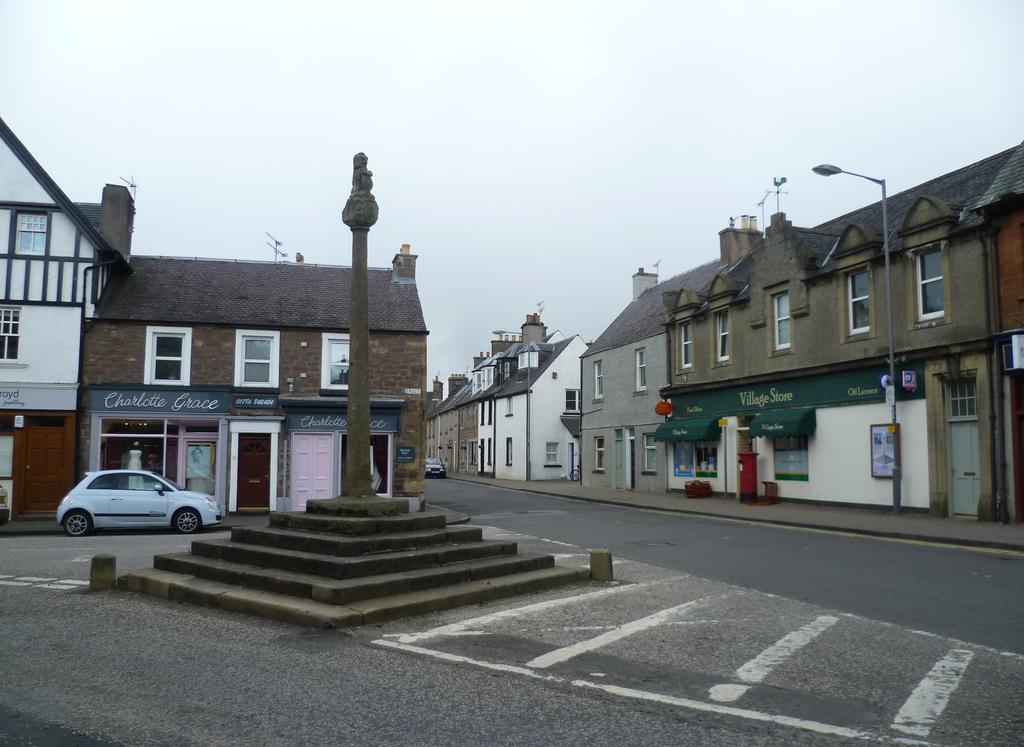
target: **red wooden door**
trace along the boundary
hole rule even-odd
[[[27,429],[26,437],[27,445],[26,450],[23,511],[55,511],[65,492],[65,432],[63,419],[58,427],[31,427]]]
[[[269,510],[270,482],[270,435],[239,435],[237,510]]]

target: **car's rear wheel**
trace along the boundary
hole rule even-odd
[[[73,537],[79,537],[88,535],[93,529],[93,522],[90,515],[85,510],[76,510],[68,511],[63,520],[63,528],[66,535]]]
[[[178,532],[184,534],[191,534],[199,531],[202,527],[202,520],[198,512],[190,508],[183,508],[174,514],[172,521],[173,528]]]

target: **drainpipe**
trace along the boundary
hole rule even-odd
[[[584,403],[584,396],[583,392],[584,380],[584,370],[583,357],[581,354],[580,359],[580,398],[579,406],[580,416],[580,428],[577,451],[577,456],[579,465],[578,472],[578,481],[582,487],[584,440],[583,429]]]
[[[983,265],[985,276],[985,286],[989,291],[989,302],[986,306],[986,320],[990,343],[992,347],[989,368],[989,401],[994,403],[994,410],[990,415],[990,434],[992,441],[991,459],[994,482],[993,509],[992,521],[1006,523],[1008,519],[1005,490],[1004,415],[1003,380],[999,346],[994,342],[994,334],[998,325],[1000,304],[998,262],[997,253],[992,250],[997,230],[988,230],[982,236]]]
[[[530,435],[530,398],[531,382],[530,359],[529,352],[527,352],[527,379],[526,402],[526,481],[531,480]],[[539,351],[538,353],[538,364],[539,362]]]

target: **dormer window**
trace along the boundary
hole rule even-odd
[[[536,368],[538,365],[538,351],[534,350],[530,350],[519,354],[518,359],[518,366],[521,368]]]

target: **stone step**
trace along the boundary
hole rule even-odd
[[[454,586],[411,592],[390,597],[371,599],[342,606],[234,586],[189,575],[154,568],[135,571],[117,579],[119,588],[135,591],[170,600],[195,604],[306,626],[322,628],[346,627],[379,622],[486,602],[584,581],[590,576],[586,569],[570,569],[556,566],[539,570],[458,584]]]
[[[516,542],[481,541],[432,546],[403,551],[347,557],[236,542],[232,540],[206,540],[192,542],[192,554],[276,569],[335,578],[348,578],[406,571],[455,562],[517,553]]]
[[[431,530],[408,532],[395,532],[363,537],[346,537],[282,529],[235,527],[231,529],[231,540],[253,545],[260,545],[339,556],[353,556],[373,553],[405,550],[436,545],[478,541],[482,540],[482,527],[457,526]]]
[[[346,605],[354,602],[464,583],[549,568],[555,565],[552,556],[536,554],[511,555],[451,563],[431,568],[343,579],[329,578],[320,575],[273,569],[221,559],[182,553],[156,556],[153,563],[157,569],[190,575],[213,581],[285,595],[289,595],[335,605]]]
[[[444,529],[446,525],[446,516],[443,512],[427,511],[389,516],[363,517],[342,516],[296,512],[277,512],[269,514],[269,526],[274,528],[354,536],[363,536],[380,533],[419,531],[433,529]]]

